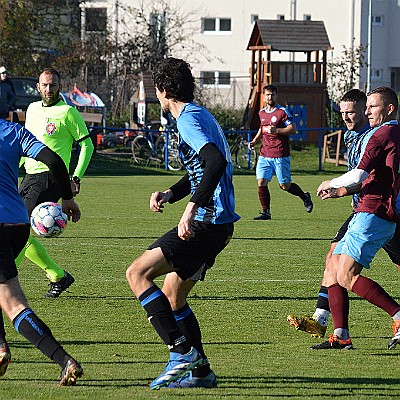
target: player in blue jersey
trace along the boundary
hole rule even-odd
[[[126,274],[129,285],[145,310],[149,320],[158,334],[170,350],[170,357],[163,373],[150,384],[150,389],[169,388],[214,387],[218,384],[204,351],[199,323],[187,302],[187,296],[198,280],[204,280],[207,269],[211,268],[217,256],[229,242],[232,236],[235,222],[240,218],[235,212],[235,201],[232,180],[233,169],[229,147],[222,130],[215,118],[205,109],[193,103],[195,83],[189,65],[181,59],[167,58],[158,63],[153,72],[153,81],[156,88],[156,93],[163,110],[171,113],[176,120],[179,133],[179,146],[180,156],[187,172],[179,181],[167,190],[152,193],[150,201],[150,209],[155,212],[162,212],[165,203],[173,203],[190,195],[189,200],[177,227],[168,232],[156,241],[138,258],[128,268]],[[155,278],[166,274],[162,290],[153,282]]]
[[[343,119],[348,129],[345,133],[344,140],[347,150],[349,170],[355,169],[359,161],[363,143],[366,143],[365,139],[373,133],[377,128],[371,129],[365,111],[367,97],[365,93],[357,89],[352,89],[343,96],[340,102],[340,108]],[[300,316],[288,315],[288,321],[295,329],[304,331],[316,337],[323,337],[326,331],[330,314],[330,309],[328,299],[328,289],[323,278],[319,291],[315,311],[312,316],[304,315]],[[400,224],[397,222],[395,233],[391,241],[383,247],[396,267],[400,269]],[[354,213],[353,212],[343,224],[331,242],[330,248],[326,256],[326,263],[328,262],[338,242],[342,239],[346,232]],[[358,192],[359,188],[339,188],[337,190],[341,196],[349,193],[349,189],[357,193],[353,194],[353,207],[356,207],[358,200]]]
[[[42,353],[62,367],[60,385],[74,385],[78,377],[82,376],[83,371],[79,363],[68,354],[54,337],[48,327],[34,312],[29,306],[19,283],[15,260],[29,238],[30,229],[28,213],[23,200],[18,191],[18,174],[20,157],[26,156],[42,162],[49,166],[55,180],[59,186],[62,199],[62,209],[76,223],[80,217],[80,211],[78,206],[74,201],[68,173],[64,163],[60,157],[41,142],[37,140],[33,134],[19,124],[13,123],[0,119],[0,275],[0,307],[11,320],[16,331],[39,349]],[[0,333],[0,376],[4,375],[11,359],[10,349],[6,341],[3,321],[1,316]]]

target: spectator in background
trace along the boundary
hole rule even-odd
[[[9,76],[7,69],[3,66],[1,66],[0,69],[0,77],[1,81],[9,85],[14,95],[16,95],[15,88],[13,83]]]
[[[8,77],[6,68],[3,65],[0,69],[0,118],[8,118],[10,110],[11,112],[14,108],[14,104],[16,99],[14,87],[11,81]]]

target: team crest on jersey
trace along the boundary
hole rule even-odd
[[[46,133],[49,135],[47,136],[52,136],[56,131],[56,124],[52,122],[48,122],[46,126]]]
[[[276,116],[272,116],[271,118],[271,122],[274,123],[277,121],[277,117]]]

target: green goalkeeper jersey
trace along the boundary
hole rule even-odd
[[[90,138],[86,125],[78,110],[73,107],[68,105],[60,99],[55,105],[47,107],[43,106],[41,101],[31,103],[27,110],[25,127],[34,134],[37,138],[60,156],[69,170],[72,147],[74,140],[78,142],[83,139]],[[25,158],[25,169],[28,174],[34,174],[49,171],[49,168],[43,163],[30,158]],[[88,164],[93,150],[93,144],[90,152],[84,152],[89,159],[82,164]],[[83,175],[84,170],[79,171],[79,179]],[[85,141],[86,145],[90,141]]]

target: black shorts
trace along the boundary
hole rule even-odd
[[[187,241],[180,239],[178,235],[178,228],[176,227],[165,234],[148,247],[149,250],[160,247],[166,260],[177,270],[176,272],[181,279],[185,280],[190,279],[194,281],[203,280],[207,271],[214,264],[216,256],[226,247],[232,237],[234,229],[233,223],[223,224],[213,224],[194,221],[191,227],[196,236]]]
[[[391,261],[395,264],[400,265],[400,223],[396,223],[396,227],[395,232],[391,240],[384,246],[382,248],[388,255]],[[332,239],[331,243],[337,243],[342,239],[346,232],[349,224],[354,214],[353,212],[347,219],[336,234],[334,238]]]
[[[37,174],[26,174],[21,183],[19,190],[20,195],[22,196],[29,215],[30,216],[34,208],[39,204],[46,202],[58,202],[61,197],[61,193],[56,182],[54,180],[50,171]]]
[[[384,246],[383,245],[383,250],[387,253],[392,262],[398,265],[400,265],[400,223],[396,223],[396,227],[395,232],[391,240]]]
[[[18,275],[15,260],[27,242],[29,236],[30,230],[29,224],[0,224],[0,282],[3,282],[15,277]]]

